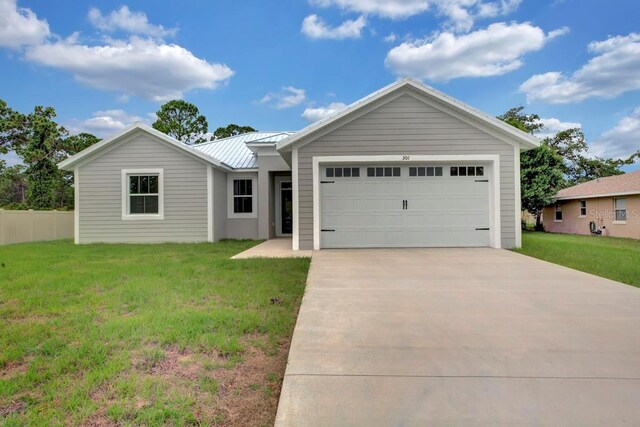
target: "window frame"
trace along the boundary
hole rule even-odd
[[[147,168],[143,169],[121,169],[122,193],[122,220],[164,220],[164,170],[161,168]],[[129,177],[134,176],[147,176],[151,175],[158,175],[158,214],[134,214],[130,213],[130,198]]]
[[[627,198],[625,197],[614,197],[613,200],[613,209],[614,213],[613,224],[626,224],[627,222]],[[624,211],[624,220],[619,220],[617,219],[617,215],[618,211]],[[624,201],[624,209],[618,209],[617,204],[620,200]]]
[[[557,202],[555,203],[554,216],[554,222],[563,222],[563,214],[562,207],[561,203]],[[558,219],[558,213],[560,213],[560,219]]]
[[[581,199],[583,200],[579,200],[579,218],[586,218],[587,214],[587,200]],[[584,209],[584,214],[583,212]]]
[[[257,218],[257,200],[258,196],[257,181],[257,177],[253,175],[239,174],[229,174],[227,177],[227,218],[230,219]],[[234,212],[234,201],[235,197],[251,197],[252,201],[252,213],[238,213]],[[238,196],[234,196],[233,192],[234,188],[234,180],[251,180],[252,193],[251,196],[246,195]]]

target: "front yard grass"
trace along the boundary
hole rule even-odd
[[[640,288],[640,240],[608,237],[560,234],[536,232],[523,232],[523,247],[514,251],[530,256],[624,283]]]
[[[230,241],[213,244],[120,245],[75,245],[69,241],[0,246],[0,425],[273,425],[291,335],[303,293],[309,259],[278,259],[229,260],[231,256],[252,246],[257,242]]]

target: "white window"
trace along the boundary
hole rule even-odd
[[[626,198],[615,198],[614,201],[615,222],[622,223],[626,222],[627,215],[627,211]]]
[[[163,175],[163,169],[124,169],[122,172],[122,219],[127,220],[138,219],[142,220],[151,219],[164,219]]]
[[[228,218],[257,218],[257,213],[256,192],[255,177],[251,176],[238,176],[228,175]]]
[[[562,222],[563,218],[562,213],[562,207],[560,203],[556,203],[555,208],[555,216],[554,221],[557,222]]]
[[[587,204],[586,200],[580,200],[580,211],[579,216],[582,217],[586,217],[587,213]]]

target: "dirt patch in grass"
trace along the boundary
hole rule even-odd
[[[23,402],[19,401],[12,401],[6,406],[0,406],[0,418],[4,418],[16,413],[22,412],[26,406]]]
[[[10,361],[6,364],[0,368],[0,379],[7,380],[15,377],[26,372],[29,366],[29,362],[25,360],[19,361]]]
[[[275,417],[290,344],[287,340],[279,343],[274,355],[267,355],[263,349],[253,346],[247,348],[241,362],[231,369],[221,370],[215,374],[220,380],[219,398],[220,402],[220,407],[224,414],[222,425],[227,426],[256,426],[273,425]]]

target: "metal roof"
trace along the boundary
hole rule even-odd
[[[247,146],[248,143],[254,144],[274,144],[294,134],[294,132],[278,131],[271,132],[265,131],[257,131],[243,134],[236,136],[225,138],[191,146],[192,149],[196,150],[216,159],[234,169],[252,169],[257,168],[257,157]]]

